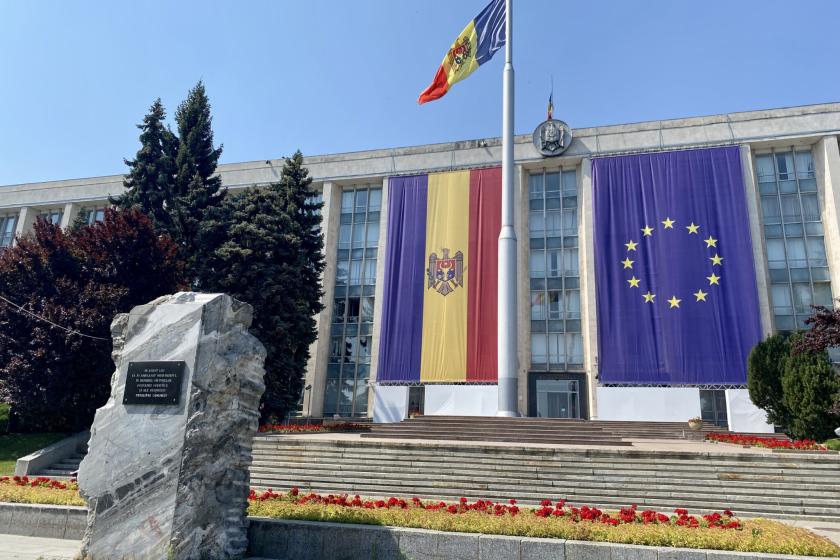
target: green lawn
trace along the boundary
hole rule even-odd
[[[58,433],[5,434],[9,408],[7,404],[0,403],[0,476],[14,474],[16,459],[65,438],[66,434]]]
[[[835,438],[837,439],[832,439],[825,442],[825,445],[831,450],[840,451],[840,438]]]
[[[17,459],[39,449],[65,438],[68,434],[58,433],[32,433],[30,434],[4,434],[0,435],[0,476],[14,474],[15,464]]]

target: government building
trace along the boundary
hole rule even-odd
[[[773,332],[799,329],[815,304],[829,306],[840,293],[840,103],[817,105],[579,129],[555,128],[547,141],[544,128],[515,138],[516,233],[518,241],[518,408],[522,416],[611,420],[684,421],[696,416],[740,432],[773,431],[746,393],[745,357],[754,343]],[[316,197],[322,200],[322,230],[325,238],[324,309],[317,318],[318,338],[312,349],[299,414],[314,417],[370,417],[379,422],[395,422],[412,415],[496,415],[496,304],[501,145],[499,138],[486,139],[305,157]],[[81,216],[90,223],[101,218],[109,197],[121,193],[123,176],[113,176],[0,186],[0,247],[9,247],[41,217],[66,227]],[[220,165],[218,171],[227,190],[264,185],[279,180],[283,159]]]

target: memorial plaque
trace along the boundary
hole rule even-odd
[[[184,361],[157,361],[153,362],[129,362],[123,401],[127,405],[169,405],[178,404],[180,397],[183,373],[186,365]]]

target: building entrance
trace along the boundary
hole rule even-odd
[[[583,381],[580,374],[562,374],[532,373],[529,385],[529,415],[544,418],[580,419],[586,417],[585,408],[585,397],[583,393]]]

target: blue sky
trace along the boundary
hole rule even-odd
[[[418,107],[416,97],[428,84],[451,41],[482,8],[486,0],[362,0],[248,1],[170,0],[126,1],[4,0],[0,10],[0,185],[124,172],[123,157],[132,157],[138,146],[135,126],[158,95],[171,114],[197,79],[204,79],[212,103],[216,141],[224,144],[223,162],[259,160],[291,154],[297,147],[309,155],[497,136],[501,129],[501,53],[440,100]],[[552,74],[555,86],[555,116],[581,127],[835,101],[840,101],[840,51],[837,27],[840,5],[836,0],[684,0],[515,0],[516,133],[528,133],[543,119]]]

